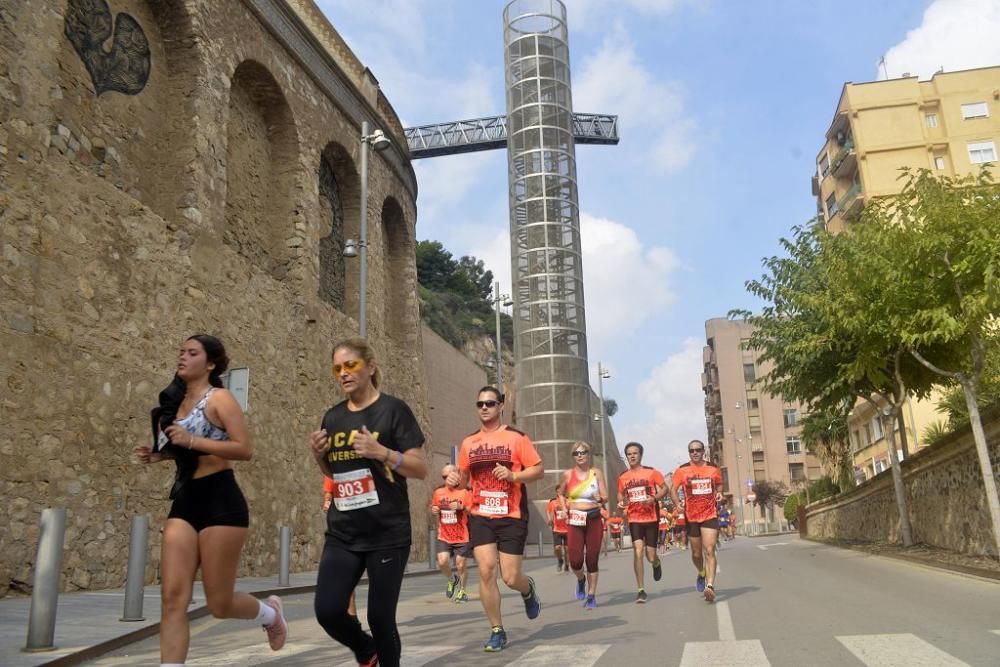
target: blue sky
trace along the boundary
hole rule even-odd
[[[778,238],[816,213],[809,179],[844,83],[880,79],[878,62],[884,54],[890,78],[909,72],[927,78],[941,65],[950,70],[1000,64],[1000,0],[843,0],[836,2],[693,0],[567,0],[575,110],[619,114],[622,139],[617,147],[581,146],[577,152],[590,361],[595,375],[599,359],[612,371],[604,392],[618,401],[621,411],[612,419],[618,441],[639,440],[647,446],[647,463],[669,470],[685,458],[686,441],[705,435],[700,376],[705,320],[754,303],[743,283],[759,275],[761,258],[778,252]],[[329,19],[375,76],[406,126],[504,113],[502,15],[505,2],[492,0],[316,0]],[[419,185],[417,237],[441,241],[455,255],[473,254],[485,260],[509,291],[506,154],[502,151],[415,161]]]

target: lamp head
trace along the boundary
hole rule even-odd
[[[369,139],[373,148],[377,151],[382,151],[386,149],[390,146],[391,142],[385,135],[381,129],[375,129],[370,136],[369,134]]]
[[[349,258],[357,257],[358,253],[358,242],[353,239],[346,239],[343,250],[342,255]]]

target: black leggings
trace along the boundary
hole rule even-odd
[[[359,663],[364,663],[377,653],[380,667],[398,667],[401,654],[401,645],[396,624],[396,610],[410,546],[366,552],[349,551],[327,539],[320,563],[314,605],[317,621],[331,637],[351,650]],[[354,618],[347,613],[349,600],[365,569],[369,578],[367,618],[372,635],[366,634]]]
[[[598,572],[598,564],[604,532],[601,517],[598,511],[593,511],[588,517],[587,522],[585,526],[568,525],[567,544],[569,566],[576,571],[582,570],[584,563],[584,550],[586,550],[586,567],[588,572],[593,573]]]

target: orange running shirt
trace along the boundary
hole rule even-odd
[[[717,517],[717,512],[715,499],[717,491],[722,489],[722,477],[721,470],[716,466],[710,463],[704,463],[696,466],[690,463],[685,463],[675,471],[672,481],[674,486],[683,488],[685,501],[685,513],[687,521],[695,523],[700,523]]]
[[[480,430],[466,437],[461,444],[457,465],[463,473],[469,474],[472,494],[471,514],[487,518],[526,518],[527,508],[527,498],[523,483],[496,479],[492,472],[497,465],[501,465],[516,473],[542,462],[529,438],[524,433],[503,424],[497,431],[486,432]]]
[[[666,484],[663,475],[653,467],[642,466],[635,469],[631,469],[619,476],[618,483],[619,497],[627,500],[626,511],[629,523],[646,523],[658,521],[657,507],[655,503],[649,505],[643,504],[642,500],[655,497],[657,487]]]
[[[568,533],[567,514],[561,507],[558,499],[551,499],[547,506],[547,514],[552,514],[553,518],[553,533],[565,534]]]
[[[620,534],[622,531],[624,520],[620,517],[611,517],[608,521],[610,528],[612,535]]]
[[[659,530],[663,531],[668,529],[670,524],[670,519],[671,515],[667,510],[661,509],[659,513]]]
[[[450,544],[464,544],[469,542],[469,538],[467,512],[471,504],[471,494],[468,490],[460,488],[451,488],[446,485],[435,489],[432,495],[430,506],[437,506],[440,510],[438,517],[438,540]],[[451,503],[458,501],[463,509],[457,510],[450,509]]]

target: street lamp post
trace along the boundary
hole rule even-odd
[[[359,240],[346,239],[343,253],[345,257],[351,257],[358,256],[360,261],[359,284],[359,335],[364,339],[367,335],[367,304],[368,256],[368,148],[369,144],[377,151],[382,151],[389,146],[390,142],[381,129],[377,129],[370,133],[370,126],[368,121],[362,121],[361,128],[360,169],[360,215]]]
[[[600,410],[601,440],[603,471],[606,484],[610,485],[608,478],[607,456],[606,443],[606,422],[607,416],[603,393],[603,379],[607,379],[611,377],[609,372],[603,366],[601,362],[598,362],[598,371]]]
[[[496,318],[495,323],[496,373],[497,388],[504,394],[502,366],[502,348],[500,306],[508,306],[513,305],[509,295],[500,295],[500,284],[498,280],[494,287],[494,293],[493,302]]]

